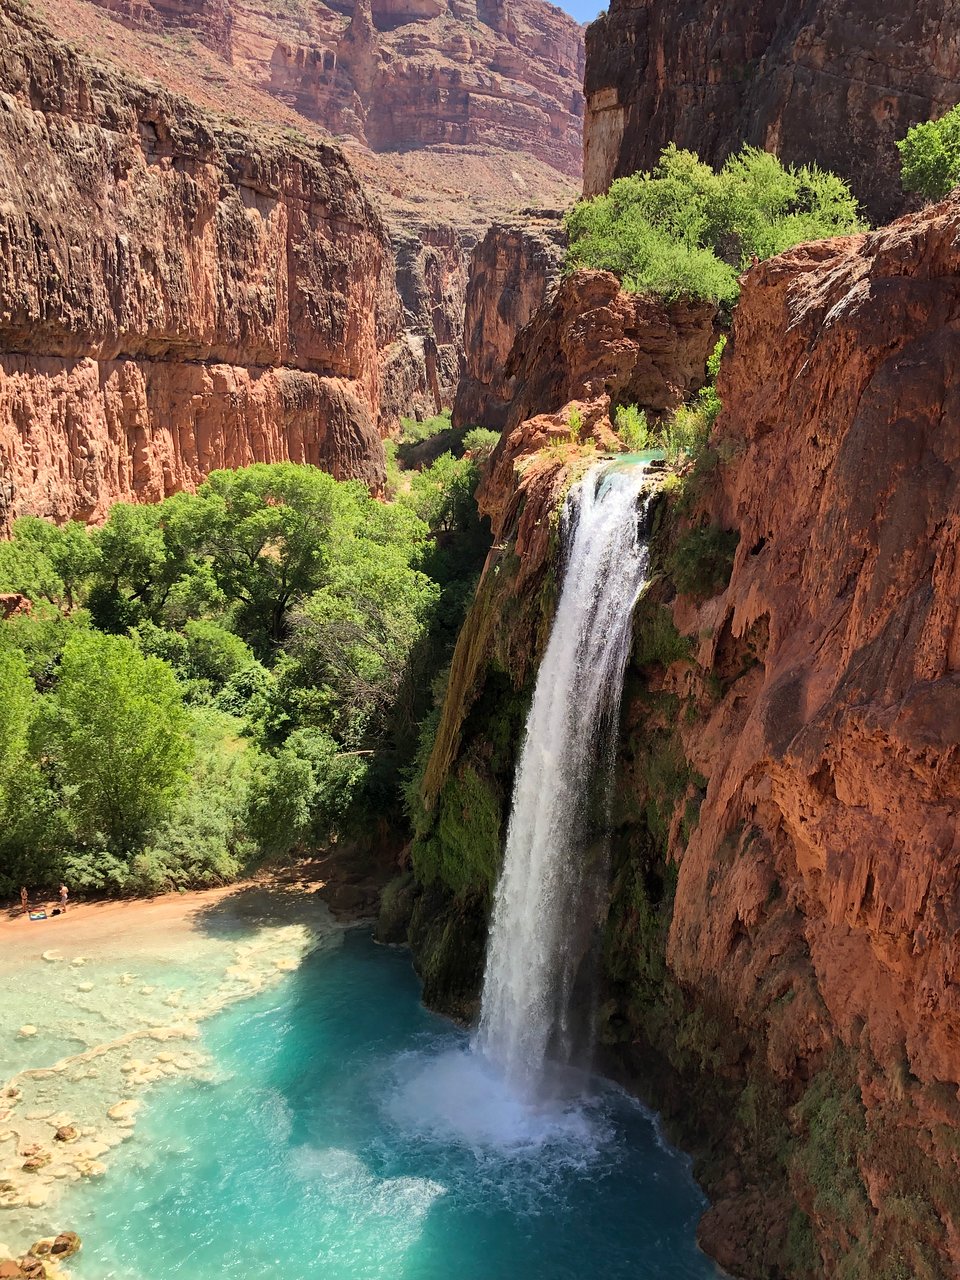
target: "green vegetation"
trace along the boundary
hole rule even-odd
[[[581,267],[611,270],[630,292],[651,292],[667,298],[699,297],[730,307],[738,297],[737,275],[756,257],[764,259],[799,243],[863,229],[855,199],[843,180],[814,166],[786,167],[770,153],[746,146],[716,172],[691,152],[669,145],[652,171],[617,180],[606,194],[579,202],[566,217],[569,246],[566,262],[568,271]]]
[[[451,431],[451,410],[444,410],[440,414],[420,420],[412,417],[401,418],[401,425],[400,444],[406,444],[419,443],[441,433]]]
[[[321,846],[338,837],[368,832],[374,816],[402,819],[400,767],[414,752],[418,722],[430,711],[429,675],[446,661],[488,544],[472,496],[478,478],[476,461],[444,455],[421,473],[407,473],[394,503],[377,501],[357,482],[340,482],[315,468],[281,463],[213,473],[194,495],[180,494],[153,506],[116,505],[101,530],[24,518],[0,547],[0,589],[25,593],[33,609],[0,625],[0,893],[49,886],[65,875],[76,890],[139,892],[228,881],[257,859]]]
[[[919,124],[911,128],[904,139],[897,142],[901,160],[901,182],[906,191],[919,193],[927,199],[936,200],[945,196],[960,183],[960,104],[937,120]]]
[[[480,427],[473,427],[463,435],[463,447],[464,453],[469,455],[476,461],[480,463],[485,462],[493,452],[500,439],[500,433],[491,429]]]
[[[621,405],[615,411],[614,424],[620,438],[632,453],[649,449],[662,449],[669,464],[676,467],[687,461],[699,462],[705,457],[710,432],[722,406],[716,390],[716,381],[727,337],[721,336],[707,362],[707,381],[690,402],[673,410],[656,426],[650,425],[646,413],[634,405]]]
[[[633,660],[638,667],[659,666],[666,668],[675,662],[690,659],[692,647],[690,639],[680,635],[673,621],[672,614],[666,606],[650,602],[636,612]]]
[[[646,412],[631,404],[618,406],[614,415],[614,427],[623,442],[631,452],[641,452],[648,449],[658,447],[658,438],[648,423]]]
[[[715,526],[702,526],[690,530],[679,538],[667,557],[667,567],[680,593],[705,600],[723,589],[729,580],[739,536],[739,532],[723,530]]]

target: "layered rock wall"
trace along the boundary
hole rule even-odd
[[[581,164],[583,37],[579,24],[558,9],[535,0],[515,0],[510,4],[448,4],[446,0],[432,0],[402,5],[358,0],[306,14],[297,39],[281,38],[273,44],[268,63],[264,63],[262,43],[240,39],[238,56],[249,65],[249,74],[307,118],[318,121],[334,133],[354,136],[379,153],[445,144],[457,147],[489,147],[530,155],[572,177],[579,177]],[[244,18],[239,27],[246,31],[251,20]]]
[[[340,476],[360,476],[376,487],[382,479],[381,365],[390,358],[403,328],[390,247],[381,224],[338,150],[253,134],[207,119],[178,99],[86,61],[9,3],[0,16],[0,77],[5,89],[0,124],[0,323],[0,459],[3,524],[22,512],[97,520],[117,498],[155,498],[196,484],[212,467],[288,458],[321,464]]]
[[[494,223],[472,254],[465,296],[464,323],[465,368],[457,387],[453,410],[454,426],[477,424],[493,429],[503,429],[515,379],[505,374],[505,365],[518,334],[552,293],[559,281],[565,239],[558,215],[548,220],[540,216],[513,223]]]
[[[960,1002],[957,904],[960,900],[960,631],[960,437],[956,429],[960,380],[960,198],[866,236],[798,248],[748,273],[719,387],[725,407],[711,442],[722,460],[700,513],[711,525],[740,532],[727,590],[699,604],[680,598],[671,607],[680,632],[691,637],[696,673],[714,673],[721,698],[681,735],[690,764],[708,780],[696,828],[685,842],[675,831],[672,849],[680,864],[666,959],[683,990],[724,1014],[745,1045],[741,1069],[776,1083],[784,1098],[801,1098],[804,1082],[831,1081],[823,1103],[846,1107],[836,1169],[817,1168],[818,1115],[800,1105],[788,1115],[796,1152],[788,1164],[792,1191],[813,1222],[820,1265],[825,1275],[876,1274],[890,1250],[901,1257],[905,1274],[947,1277],[960,1273],[960,1103]],[[681,697],[691,690],[691,669],[673,668],[664,685]],[[831,1198],[824,1174],[850,1189],[843,1205]]]
[[[879,7],[870,0],[805,0],[789,7],[771,0],[718,5],[699,0],[612,0],[610,7],[587,31],[584,187],[587,195],[605,190],[613,179],[650,166],[668,142],[692,149],[716,165],[745,141],[778,153],[786,162],[817,162],[849,179],[872,219],[881,220],[905,209],[895,143],[912,124],[941,114],[960,100],[960,41],[950,0],[896,0]]]
[[[180,29],[195,31],[203,42],[229,62],[232,57],[233,8],[230,0],[91,0],[133,29],[161,32],[174,32]]]

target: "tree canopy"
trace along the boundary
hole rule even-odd
[[[897,142],[901,161],[901,181],[905,191],[916,192],[929,199],[941,199],[960,183],[960,104],[937,120],[917,124],[910,129],[904,139]]]
[[[313,467],[280,463],[212,473],[195,494],[179,494],[154,505],[116,504],[101,529],[23,518],[0,548],[0,589],[20,590],[34,602],[31,612],[0,623],[0,893],[67,874],[76,889],[145,890],[229,880],[252,858],[323,843],[344,828],[364,829],[392,807],[402,822],[401,777],[407,746],[430,702],[430,673],[445,661],[489,541],[473,504],[476,462],[445,454],[424,473],[396,473],[398,489],[390,503],[373,498],[360,482],[341,482]]]
[[[630,292],[652,292],[670,299],[682,296],[701,297],[730,306],[738,296],[737,276],[754,257],[766,258],[799,243],[863,229],[855,199],[844,180],[815,166],[784,166],[777,157],[756,148],[745,147],[716,171],[693,154],[672,144],[665,149],[652,172],[641,172],[615,181],[606,194],[579,202],[566,217],[569,246],[566,263],[568,271],[582,266],[613,271]]]

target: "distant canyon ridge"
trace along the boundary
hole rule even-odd
[[[543,209],[563,209],[579,194],[581,169],[583,29],[544,0],[365,0],[333,6],[308,0],[37,0],[0,2],[0,85],[5,95],[0,134],[0,277],[0,526],[24,512],[96,520],[117,499],[155,500],[196,483],[212,468],[290,457],[379,485],[383,476],[383,441],[404,414],[428,415],[451,403],[464,368],[464,306],[470,255],[491,222],[506,216],[537,221]]]

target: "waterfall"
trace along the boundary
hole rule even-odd
[[[605,463],[594,466],[570,492],[561,519],[566,572],[549,642],[539,670],[516,777],[502,872],[497,888],[488,950],[477,1045],[519,1088],[532,1092],[540,1085],[547,1062],[569,1063],[576,1047],[574,985],[596,924],[606,869],[606,825],[624,670],[631,642],[633,608],[645,581],[649,553],[640,535],[639,493],[644,473],[643,466]]]

